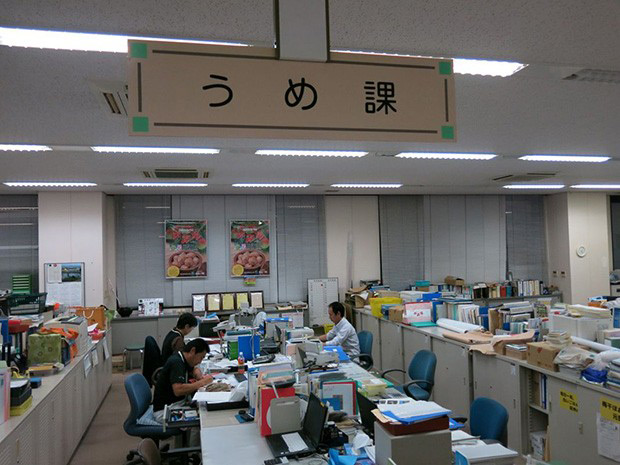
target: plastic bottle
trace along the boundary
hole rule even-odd
[[[245,370],[244,371],[245,359],[243,353],[244,352],[240,352],[238,358],[238,363],[239,367],[238,369],[238,373],[243,374]]]

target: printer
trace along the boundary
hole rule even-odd
[[[76,315],[60,317],[48,321],[44,323],[44,328],[58,328],[66,330],[73,330],[79,333],[76,343],[78,350],[77,354],[78,356],[83,354],[90,350],[92,343],[91,339],[88,334],[88,325],[87,321],[84,317]]]

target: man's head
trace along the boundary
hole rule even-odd
[[[209,347],[207,342],[202,339],[198,338],[192,340],[185,344],[183,351],[184,356],[187,363],[192,367],[197,366],[205,357]]]
[[[188,335],[194,328],[198,326],[198,322],[196,318],[193,314],[189,313],[184,313],[179,316],[176,327],[184,336]]]
[[[330,320],[335,324],[338,324],[345,316],[345,309],[343,305],[339,302],[334,302],[329,305],[328,312]]]

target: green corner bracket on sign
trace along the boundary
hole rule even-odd
[[[132,124],[133,132],[149,132],[149,118],[140,116],[138,117],[133,117]]]
[[[441,135],[442,139],[454,139],[454,127],[452,126],[442,126],[441,129]]]
[[[441,61],[440,63],[439,61],[439,74],[444,75],[451,75],[452,73],[452,62],[445,61]]]
[[[130,57],[135,58],[147,58],[147,44],[143,43],[131,43]]]

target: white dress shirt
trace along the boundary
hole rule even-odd
[[[341,346],[346,354],[350,357],[355,357],[360,355],[359,340],[355,328],[343,317],[338,324],[335,325],[332,330],[328,331],[327,338],[328,343],[325,345],[334,345]]]

